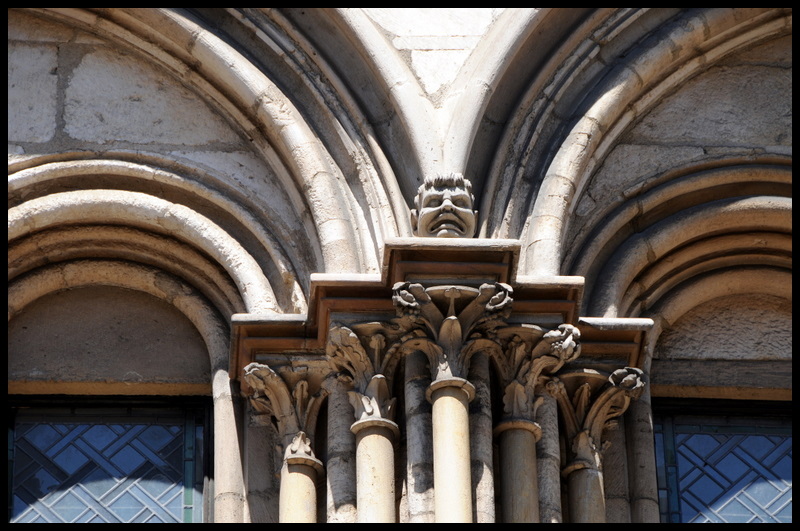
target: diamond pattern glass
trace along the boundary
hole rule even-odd
[[[656,450],[658,461],[660,502],[662,509],[662,521],[692,523],[762,523],[771,522],[790,523],[792,519],[792,447],[791,426],[759,425],[757,419],[734,421],[709,418],[663,417],[656,424]]]
[[[162,411],[156,414],[119,417],[115,415],[79,416],[19,414],[15,422],[13,438],[13,466],[10,522],[146,522],[157,523],[202,521],[202,423],[198,424],[194,416]]]

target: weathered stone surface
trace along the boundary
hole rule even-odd
[[[114,383],[145,389],[148,384],[156,383],[195,388],[195,393],[208,393],[210,383],[210,362],[204,342],[190,321],[172,305],[136,291],[102,287],[89,287],[59,292],[38,300],[11,322],[8,343],[9,352],[8,379],[38,382],[41,392],[54,384],[73,384],[77,382],[99,385]],[[40,333],[42,325],[47,327],[48,334]],[[75,315],[82,318],[76,324]]]
[[[25,402],[25,394],[211,396],[213,480],[206,496],[216,522],[274,522],[283,518],[349,523],[362,519],[430,523],[437,518],[484,522],[507,520],[643,522],[658,521],[651,401],[669,398],[791,400],[792,9],[780,8],[12,8],[8,9],[9,394]],[[468,202],[453,185],[430,205],[414,204],[420,184],[458,174],[471,183]],[[354,330],[347,362],[326,348],[332,319]],[[241,370],[275,366],[283,388],[270,396]],[[581,341],[569,357],[541,352],[561,332]],[[652,388],[619,391],[639,375],[652,377]],[[558,400],[546,390],[566,381]]]
[[[724,297],[710,301],[693,309],[661,335],[656,354],[658,359],[725,360],[792,360],[792,305],[785,299],[763,295]]]

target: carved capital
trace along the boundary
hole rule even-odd
[[[307,373],[293,371],[288,368],[284,370],[291,378],[286,379],[268,365],[257,363],[251,363],[244,368],[244,378],[254,392],[249,399],[254,410],[264,415],[271,415],[280,436],[286,446],[301,432],[311,435],[313,430],[322,400],[327,392],[323,389],[314,394],[310,393]]]
[[[323,470],[323,463],[315,456],[311,447],[311,442],[306,433],[300,431],[294,435],[291,441],[287,446],[284,455],[284,462],[288,465],[303,465],[312,467],[319,475]]]
[[[504,412],[505,419],[522,419],[534,421],[536,417],[536,411],[541,404],[541,400],[537,400],[534,395],[533,386],[529,387],[522,384],[518,381],[514,380],[505,387],[503,396]]]
[[[579,371],[552,379],[547,385],[547,390],[556,397],[564,422],[565,434],[569,442],[573,455],[567,470],[589,467],[600,468],[600,454],[604,449],[602,438],[604,429],[615,419],[626,411],[631,401],[640,395],[645,385],[643,372],[637,368],[626,367],[616,370],[606,377],[595,371]],[[567,386],[562,378],[570,380]]]
[[[467,377],[470,357],[476,352],[483,350],[495,351],[501,347],[496,340],[497,329],[505,325],[503,319],[509,315],[513,300],[511,287],[503,283],[484,284],[477,289],[464,286],[448,285],[425,288],[419,284],[402,282],[395,285],[393,298],[398,314],[398,324],[409,332],[420,332],[407,335],[402,346],[406,350],[420,350],[428,355],[433,380]]]
[[[506,342],[502,351],[503,355],[499,361],[500,371],[504,376],[504,414],[510,418],[525,418],[533,421],[535,414],[535,390],[541,381],[542,376],[554,373],[566,363],[580,356],[579,330],[572,325],[562,324],[556,329],[545,333],[541,328],[533,326],[519,327],[510,327],[499,331],[500,336],[511,336]]]
[[[394,420],[396,399],[391,396],[385,377],[382,375],[374,375],[370,382],[365,392],[351,391],[347,394],[354,411],[356,421],[366,420],[373,418],[379,418],[390,420]]]
[[[572,458],[562,471],[562,475],[566,477],[575,470],[586,469],[600,470],[602,465],[600,456],[600,452],[594,440],[586,429],[579,432],[572,438],[571,445]]]
[[[334,323],[329,330],[326,348],[328,362],[334,370],[340,371],[351,380],[355,389],[361,393],[365,393],[370,381],[375,374],[375,363],[370,359],[359,338],[351,329]]]
[[[381,365],[380,357],[385,345],[385,338],[381,335],[373,335],[368,339],[374,355],[371,360],[356,333],[344,326],[334,324],[329,331],[327,349],[329,364],[353,383],[353,390],[348,393],[349,400],[354,409],[355,420],[359,421],[374,418],[393,419],[394,415],[395,398],[391,397],[387,380],[383,374],[377,374],[375,369]]]

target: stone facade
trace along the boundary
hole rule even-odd
[[[18,8],[8,10],[8,395],[22,401],[29,397],[211,397],[213,480],[205,491],[208,518],[220,522],[658,522],[652,407],[661,398],[791,403],[792,199],[792,9],[780,8],[540,8]]]

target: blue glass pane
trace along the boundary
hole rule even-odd
[[[69,446],[64,448],[59,452],[51,457],[54,463],[58,464],[62,470],[68,474],[73,474],[88,462],[89,462],[89,458],[76,446]]]
[[[692,424],[673,423],[668,418],[656,424],[659,477],[659,486],[665,493],[662,497],[662,520],[675,509],[679,509],[681,522],[727,522],[732,523],[791,522],[792,476],[792,439],[790,426],[778,429],[771,426],[759,434],[759,427],[751,423],[736,427],[727,421]],[[676,466],[678,480],[672,484],[669,479],[669,469]],[[782,429],[786,434],[775,434]]]
[[[28,416],[21,416],[15,426],[11,507],[11,522],[68,522],[83,523],[106,522],[177,522],[202,520],[201,495],[195,481],[202,481],[202,467],[194,462],[203,455],[193,450],[199,446],[195,438],[202,439],[202,429],[180,416],[173,422],[140,420],[126,423],[82,419],[72,423]]]
[[[91,426],[82,437],[94,448],[99,451],[101,451],[109,445],[109,444],[117,439],[117,435],[109,426],[101,425]]]

